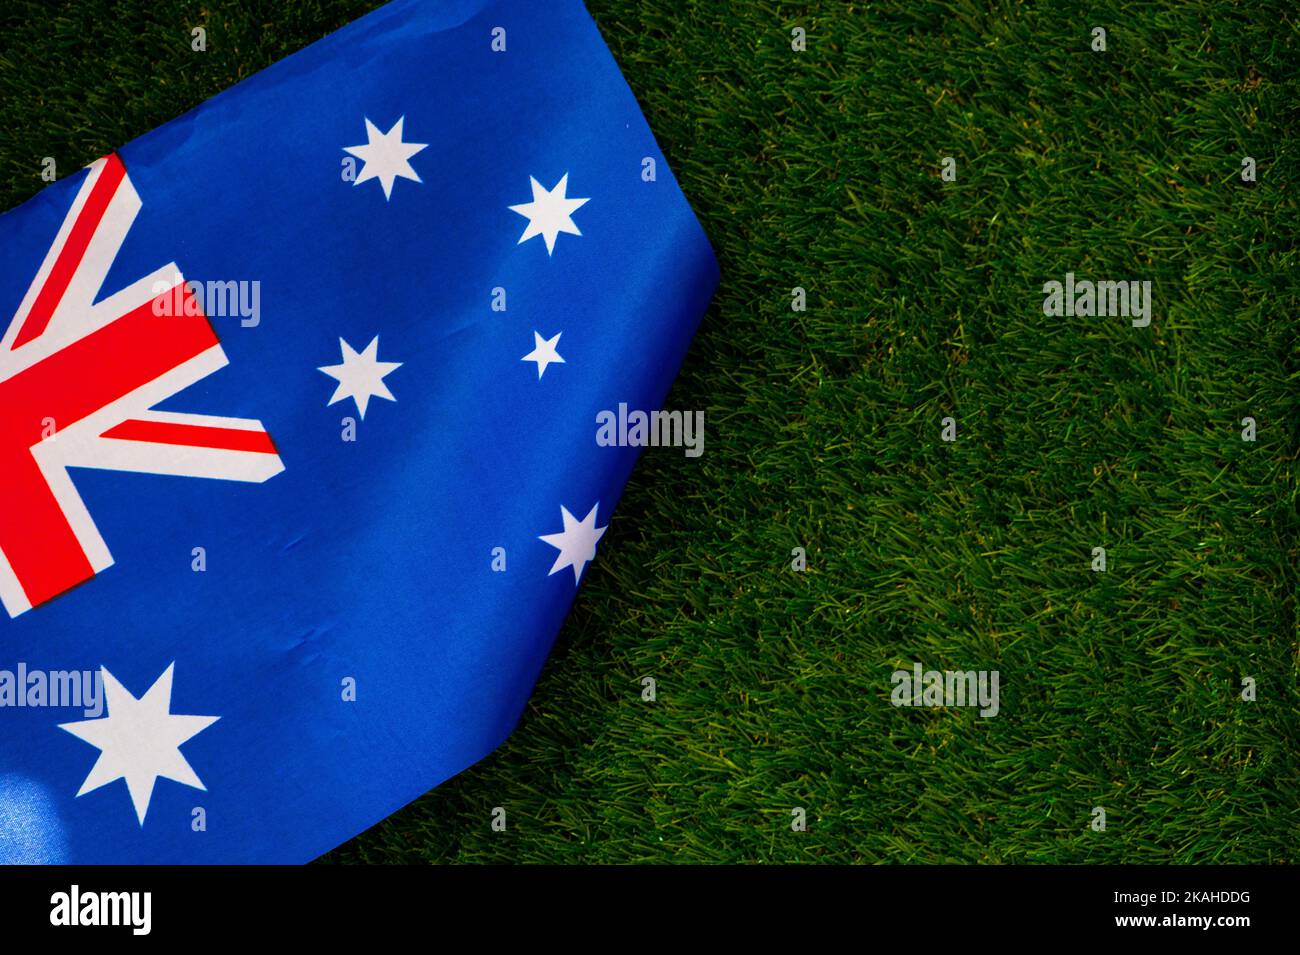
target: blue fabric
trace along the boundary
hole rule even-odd
[[[15,616],[0,610],[0,671],[96,671],[141,700],[173,663],[169,714],[219,716],[177,747],[204,788],[158,776],[141,823],[124,777],[78,795],[102,750],[62,726],[87,720],[82,707],[19,704],[26,687],[0,685],[0,860],[67,862],[304,862],[334,847],[488,754],[512,731],[578,588],[572,567],[550,573],[560,551],[539,537],[562,532],[561,508],[606,527],[639,449],[596,445],[597,415],[603,409],[660,407],[718,279],[715,259],[596,27],[578,0],[421,3],[398,0],[255,76],[118,151],[142,205],[96,297],[100,301],[174,260],[187,279],[260,281],[259,323],[210,318],[229,363],[159,404],[158,410],[258,420],[273,441],[284,471],[256,483],[75,466],[68,472],[113,561],[85,582]],[[89,172],[79,171],[0,218],[0,328],[16,313]],[[345,148],[367,143],[366,118],[385,133],[401,118],[403,141],[428,146],[408,159],[419,180],[345,179]],[[342,362],[340,338],[359,353],[378,335],[377,360],[401,364],[382,380],[396,400],[372,397],[363,419],[353,397],[328,405],[339,382],[317,369]],[[519,241],[530,220],[509,207],[530,202],[532,178],[549,191],[567,174],[567,196],[588,198],[549,252],[543,235]],[[556,343],[564,364],[520,360],[535,348],[534,331]],[[493,51],[493,28],[505,28],[505,52]],[[506,311],[492,310],[494,288],[506,290]],[[506,571],[492,569],[495,547],[505,548]],[[642,177],[644,156],[656,160],[656,180]],[[342,439],[350,416],[356,440]]]

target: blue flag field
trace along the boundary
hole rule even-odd
[[[421,3],[397,0],[49,187],[0,221],[0,862],[100,863],[303,863],[329,850],[490,753],[513,729],[609,522],[640,448],[596,437],[609,409],[659,409],[719,278],[713,254],[602,39],[579,0]]]

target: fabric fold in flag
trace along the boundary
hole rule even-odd
[[[95,863],[305,862],[334,847],[490,753],[513,729],[574,597],[595,558],[640,448],[595,440],[605,408],[660,408],[719,278],[713,252],[595,26],[579,0],[425,3],[397,0],[260,73],[0,215],[0,861]]]

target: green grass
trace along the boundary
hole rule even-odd
[[[705,456],[651,449],[637,470],[519,728],[498,752],[326,857],[331,861],[1300,862],[1300,733],[1296,609],[1297,292],[1298,22],[1293,3],[807,3],[592,0],[589,5],[719,254],[724,279],[667,406],[707,410]],[[67,4],[8,3],[0,17],[0,207],[37,192],[42,155],[70,171],[365,12],[374,3],[190,3],[139,0],[102,15]],[[928,668],[999,669],[1003,679],[1001,715],[890,707],[889,673],[918,660]],[[1094,279],[1151,279],[1156,293],[1151,327],[1136,330],[1123,318],[1045,318],[1040,285],[1069,271]],[[211,51],[191,54],[188,27],[207,26]],[[1245,155],[1258,160],[1258,184],[1237,181]],[[1089,29],[1108,28],[1108,52],[1091,52]],[[1108,548],[1108,572],[1089,571],[1092,547]],[[508,808],[508,831],[490,831],[491,807]],[[957,158],[959,181],[940,181],[941,157]],[[808,29],[807,52],[790,51],[791,27]],[[790,831],[793,806],[807,807],[808,832]],[[807,573],[788,569],[794,546],[808,549]],[[938,439],[943,416],[958,420],[956,443]],[[808,311],[790,311],[794,285],[808,289]],[[640,700],[642,676],[658,680],[657,702]],[[1239,699],[1245,675],[1258,680],[1258,702]],[[1091,807],[1106,808],[1107,831],[1090,831]],[[1245,415],[1259,422],[1255,444],[1239,438]]]

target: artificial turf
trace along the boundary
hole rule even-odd
[[[591,10],[718,253],[723,281],[666,407],[706,411],[704,456],[651,448],[640,463],[517,732],[496,753],[326,857],[329,862],[607,862],[1297,862],[1300,827],[1300,693],[1297,688],[1297,187],[1300,17],[1288,2],[809,3],[588,0]],[[36,193],[43,156],[70,172],[378,5],[370,2],[8,2],[0,10],[0,209]],[[891,707],[891,670],[998,669],[1001,712]],[[1120,317],[1045,317],[1043,282],[1078,278],[1151,280],[1155,299],[1149,328]],[[208,52],[191,52],[191,27],[207,28]],[[1240,182],[1244,156],[1257,160],[1258,182]],[[1107,51],[1091,50],[1093,26],[1107,28]],[[807,832],[791,831],[793,807],[807,809]],[[807,289],[807,311],[791,311],[793,287]],[[806,548],[807,571],[791,570],[792,548]],[[791,28],[807,30],[807,50],[791,50]],[[939,177],[944,156],[957,160],[956,182]],[[1096,546],[1107,548],[1107,571],[1090,570]],[[1257,441],[1241,440],[1245,416],[1257,420]],[[506,831],[490,827],[495,806],[507,808]],[[940,440],[945,416],[956,420],[957,440]],[[1242,678],[1254,677],[1258,699],[1242,700]],[[642,700],[643,677],[657,681],[655,702]],[[1106,831],[1092,829],[1094,806],[1106,809]]]

